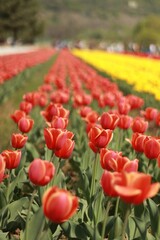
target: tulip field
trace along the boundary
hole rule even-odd
[[[130,54],[116,54],[100,51],[56,49],[40,49],[29,53],[0,57],[0,110],[3,118],[3,105],[6,120],[0,122],[1,127],[0,180],[0,240],[8,239],[15,240],[56,240],[60,239],[99,240],[160,240],[160,130],[160,95],[160,60],[146,56],[134,56]],[[10,100],[15,104],[15,108],[10,108]],[[152,97],[152,106],[148,103]],[[10,130],[10,135],[6,136]]]

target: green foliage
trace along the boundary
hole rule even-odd
[[[135,27],[133,31],[133,39],[142,46],[147,47],[151,44],[151,43],[156,44],[160,43],[160,35],[159,31],[160,27],[160,16],[148,16],[143,20],[138,23]]]
[[[22,99],[23,94],[33,91],[41,84],[43,83],[44,77],[46,73],[55,59],[56,59],[56,54],[55,56],[45,63],[41,64],[25,70],[18,75],[11,79],[7,81],[2,85],[1,84],[0,93],[0,110],[1,114],[0,123],[1,126],[0,131],[0,135],[3,136],[3,142],[1,142],[0,148],[1,152],[4,149],[9,147],[9,139],[12,132],[16,131],[16,126],[14,122],[10,119],[10,114],[14,112],[17,107],[18,109],[19,105],[19,104]]]
[[[45,36],[54,39],[97,39],[97,35],[99,40],[105,40],[116,41],[124,39],[128,40],[131,36],[132,30],[135,25],[142,19],[150,14],[159,14],[160,4],[159,0],[144,0],[134,1],[137,3],[137,7],[133,8],[128,5],[130,1],[126,0],[84,0],[41,0],[42,5],[44,8],[45,19],[48,23],[46,27]],[[102,33],[104,30],[105,34]]]
[[[42,23],[39,18],[38,13],[39,9],[37,0],[26,0],[28,1],[22,0],[10,0],[4,1],[6,0],[0,0],[0,32],[3,33],[1,38],[5,40],[5,37],[12,37],[13,39],[13,43],[17,41],[18,40],[20,40],[24,42],[32,42],[34,41],[36,36],[40,34],[42,31]]]

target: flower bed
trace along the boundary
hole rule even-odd
[[[72,239],[92,239],[96,240],[103,239],[158,239],[160,235],[159,223],[160,219],[159,208],[160,152],[160,142],[158,132],[160,124],[160,113],[158,109],[148,107],[143,109],[144,99],[131,94],[126,96],[119,90],[116,84],[98,74],[97,72],[66,50],[62,50],[59,54],[57,60],[45,77],[44,82],[37,90],[24,94],[18,109],[11,113],[11,118],[17,126],[17,132],[12,134],[10,141],[10,149],[4,149],[0,155],[1,169],[1,212],[0,223],[1,227],[0,234],[1,239],[13,238],[28,240],[46,240],[67,238]],[[150,135],[153,128],[157,131],[154,135]]]
[[[76,55],[80,57],[90,64],[97,68],[98,69],[103,71],[116,78],[117,79],[123,80],[130,84],[131,85],[133,85],[134,89],[140,92],[152,93],[155,97],[156,99],[160,100],[159,90],[160,88],[160,83],[159,79],[160,73],[160,61],[156,59],[145,57],[140,57],[132,55],[121,54],[115,53],[109,53],[102,51],[96,51],[88,50],[84,51],[76,50],[72,52]]]
[[[5,81],[10,79],[21,72],[27,68],[29,68],[36,65],[48,60],[53,54],[56,51],[53,49],[48,49],[40,49],[33,51],[32,51],[25,53],[15,54],[0,56],[0,84],[3,84]]]

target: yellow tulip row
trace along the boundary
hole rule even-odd
[[[75,49],[77,50],[73,50],[73,54],[79,57],[96,68],[104,72],[105,72],[111,76],[121,80],[123,80],[132,85],[133,85],[134,89],[140,92],[144,92],[153,94],[157,100],[160,100],[160,61],[152,58],[133,56],[135,55],[129,55],[114,53],[110,53],[98,50],[79,50]]]

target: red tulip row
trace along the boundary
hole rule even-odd
[[[74,150],[79,143],[74,141],[74,133],[66,129],[68,125],[72,126],[71,117],[73,111],[77,112],[81,118],[81,125],[85,123],[86,135],[88,138],[88,144],[90,148],[96,155],[96,159],[92,161],[91,165],[93,170],[91,182],[89,189],[90,193],[90,200],[94,198],[95,202],[97,191],[97,186],[101,188],[106,196],[119,198],[125,202],[136,205],[143,203],[143,201],[156,195],[159,190],[159,183],[151,181],[152,176],[146,173],[155,174],[150,171],[150,162],[154,161],[157,167],[160,167],[160,140],[158,136],[152,136],[148,134],[144,134],[151,126],[154,122],[156,128],[160,127],[160,113],[157,109],[148,107],[143,111],[140,110],[144,103],[143,99],[133,95],[124,96],[115,83],[111,83],[108,79],[98,75],[96,71],[72,55],[67,50],[62,50],[59,55],[56,62],[45,77],[44,82],[37,91],[26,93],[19,107],[11,116],[17,125],[19,132],[12,135],[11,140],[11,144],[14,150],[5,150],[0,154],[1,168],[0,181],[7,177],[5,173],[6,169],[13,169],[19,166],[21,158],[21,150],[16,150],[24,147],[29,138],[25,135],[33,130],[34,121],[29,115],[34,107],[38,106],[42,108],[40,115],[44,118],[46,126],[43,131],[44,147],[52,152],[51,159],[47,159],[37,158],[32,161],[27,168],[28,179],[36,186],[51,186],[44,193],[42,199],[43,212],[47,218],[56,223],[62,223],[68,220],[78,209],[78,198],[65,189],[59,188],[60,182],[58,186],[54,185],[54,181],[60,172],[59,167],[55,166],[53,157],[57,157],[59,162],[63,159],[67,159],[74,155]],[[141,159],[130,160],[129,156],[125,155],[124,142],[128,144],[133,155],[139,152],[143,154],[146,158],[146,163],[141,162]],[[104,226],[101,235],[103,240],[105,236]],[[62,105],[67,104],[71,109],[71,112]],[[98,111],[94,110],[94,105],[98,105]],[[125,225],[122,235],[122,240],[126,229]],[[80,157],[83,158],[83,152],[79,151]],[[102,173],[99,179],[98,168]],[[97,225],[99,216],[95,216]],[[125,134],[130,134],[127,140]],[[78,126],[76,126],[78,132]]]
[[[7,80],[10,79],[18,74],[27,68],[34,66],[48,60],[53,54],[56,51],[53,49],[49,48],[47,49],[41,49],[33,51],[27,53],[15,54],[0,56],[0,84],[1,84]]]
[[[160,60],[160,56],[156,54],[145,53],[141,52],[130,52],[127,51],[123,52],[123,54],[127,54],[136,56],[141,57],[153,58],[154,59]]]

